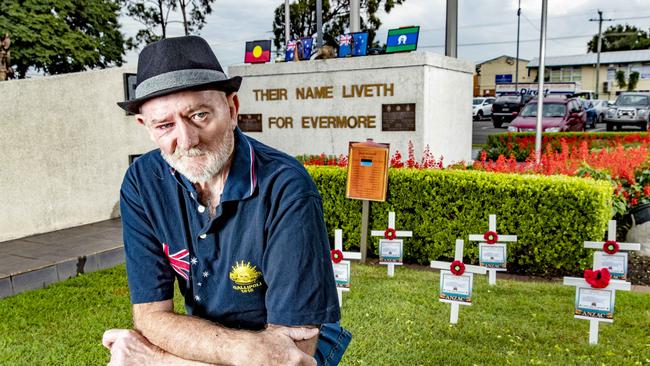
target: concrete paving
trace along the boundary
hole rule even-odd
[[[43,287],[81,274],[109,268],[124,262],[121,220],[114,219],[9,241],[0,242],[0,298]]]

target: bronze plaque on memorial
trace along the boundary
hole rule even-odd
[[[349,147],[349,156],[346,194],[346,198],[375,201],[385,201],[386,197],[388,178],[389,150],[389,144],[381,143],[376,143],[371,140],[364,142],[350,142]]]
[[[262,132],[262,114],[238,114],[238,126],[242,132]]]
[[[382,104],[382,131],[387,131],[391,132],[396,131],[415,131],[415,103],[409,104]]]

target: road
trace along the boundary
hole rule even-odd
[[[483,144],[487,143],[488,136],[494,134],[507,132],[507,128],[509,124],[506,123],[502,128],[494,128],[490,120],[485,120],[481,121],[477,121],[473,122],[473,131],[472,144]],[[605,123],[597,124],[597,128],[587,130],[586,133],[606,131]],[[622,131],[640,131],[639,129],[631,126],[625,126]]]

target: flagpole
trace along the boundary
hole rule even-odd
[[[359,32],[360,30],[360,0],[350,0],[350,32]]]
[[[320,48],[323,46],[323,40],[322,19],[322,0],[317,0],[316,2],[316,6],[317,28],[317,47]]]
[[[288,45],[291,39],[290,34],[290,13],[289,0],[285,0],[285,45]]]

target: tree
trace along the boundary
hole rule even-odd
[[[206,22],[206,16],[212,12],[212,3],[216,0],[149,0],[145,1],[139,0],[119,0],[123,5],[126,10],[125,14],[145,26],[145,28],[139,30],[136,36],[136,44],[149,43],[167,37],[167,31],[169,23],[182,23],[185,35],[195,34],[202,29]],[[170,20],[170,15],[174,15],[178,11],[180,11],[180,20]]]
[[[316,0],[299,0],[290,4],[290,23],[291,37],[296,38],[313,36],[317,33],[316,24]],[[322,7],[323,35],[335,38],[339,35],[344,33],[349,26],[349,16],[350,0],[322,0]],[[387,14],[397,5],[403,4],[406,0],[360,0],[361,6],[361,18],[360,25],[361,29],[368,32],[368,44],[372,47],[380,47],[379,42],[375,41],[376,31],[382,24],[377,14],[381,5]],[[276,49],[280,51],[286,43],[284,31],[285,24],[284,19],[284,3],[275,9],[275,16],[273,24],[274,42]]]
[[[618,88],[622,89],[627,87],[627,91],[634,91],[639,81],[640,73],[635,71],[630,73],[628,78],[626,82],[626,76],[624,70],[618,70],[615,74],[615,78]]]
[[[647,32],[640,29],[634,26],[618,24],[620,25],[611,26],[604,31],[602,37],[601,52],[622,51],[626,50],[645,49],[650,48],[650,38]],[[597,52],[598,38],[597,33],[588,43],[588,48],[587,52]]]
[[[166,38],[169,14],[176,9],[176,0],[153,0],[145,2],[141,1],[134,1],[125,0],[122,5],[126,9],[125,14],[146,27],[138,31],[135,38],[135,43],[139,44],[143,43],[147,44],[158,40],[162,38]],[[160,34],[155,31],[156,27],[160,27]]]
[[[31,67],[49,74],[58,74],[81,71],[96,67],[103,68],[115,65],[122,65],[126,47],[130,44],[120,32],[120,26],[118,22],[119,5],[111,0],[2,0],[0,4],[0,31],[10,33],[12,40],[12,62],[18,78],[24,78],[28,69]]]

